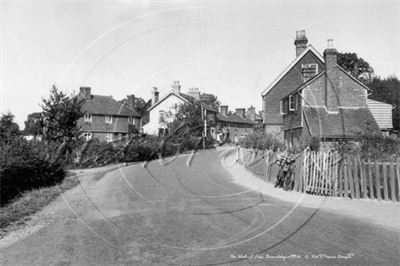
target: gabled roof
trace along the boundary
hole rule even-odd
[[[169,97],[173,95],[177,97],[186,103],[192,103],[195,98],[189,95],[183,93],[179,93],[179,94],[172,91],[166,95],[149,108],[148,111],[150,111],[155,107],[165,100]]]
[[[307,124],[311,135],[323,138],[355,139],[360,137],[360,135],[364,133],[369,134],[381,134],[378,125],[368,108],[348,109],[339,109],[338,113],[328,113],[326,108],[318,107],[305,107],[303,108],[306,124]]]
[[[140,117],[140,115],[135,111],[131,109],[125,104],[117,101],[110,96],[95,95],[91,95],[91,99],[86,99],[82,107],[82,110],[90,114],[104,115],[121,116],[129,116]]]
[[[324,62],[323,56],[311,45],[308,45],[306,49],[296,58],[292,61],[276,79],[262,92],[262,96],[264,96],[281,80],[297,63],[310,51],[322,62]]]
[[[231,114],[226,116],[220,113],[217,113],[216,119],[220,121],[232,123],[236,123],[247,124],[251,125],[255,124],[255,122],[247,118],[244,118],[239,116],[235,114]]]
[[[362,86],[368,91],[371,91],[366,85],[359,80],[357,79],[344,69],[341,66],[337,65],[338,68],[352,79],[354,79],[352,80],[358,83]]]
[[[326,75],[326,71],[322,71],[322,72],[315,76],[311,78],[303,84],[302,84],[291,93],[287,95],[282,98],[283,99],[287,98],[290,95],[292,95],[300,91],[311,84],[312,83],[317,80],[320,76],[325,75]],[[370,89],[364,84],[360,81],[354,77],[348,72],[338,65],[336,65],[340,70],[348,76],[354,81],[361,85],[362,87],[368,91],[370,91]]]
[[[309,80],[305,82],[307,83],[302,84],[292,92],[289,94],[281,98],[281,99],[285,99],[286,98],[290,95],[292,95],[296,93],[312,83],[325,73],[325,71],[322,71],[322,72],[309,79]]]

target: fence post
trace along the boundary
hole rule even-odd
[[[359,156],[358,158],[360,166],[360,176],[362,183],[362,189],[363,199],[367,199],[367,189],[366,174],[364,161],[363,163],[360,158]]]
[[[269,181],[269,169],[270,159],[269,152],[267,152],[265,162],[266,160],[266,171],[265,176],[266,174],[265,179],[267,181]]]
[[[360,185],[358,173],[358,161],[356,156],[354,156],[354,161],[353,159],[354,165],[354,176],[355,194],[357,199],[360,198]]]
[[[397,182],[398,190],[399,202],[400,200],[400,157],[399,159],[398,157],[396,166],[397,170]]]
[[[348,159],[346,155],[345,161],[344,168],[345,166],[344,171],[344,197],[347,198],[348,198],[349,187],[348,174],[348,169],[349,165],[348,164]]]
[[[391,199],[393,202],[397,200],[396,198],[395,191],[395,177],[396,179],[394,168],[394,163],[391,162],[390,165],[390,193]]]
[[[377,161],[375,161],[376,175],[375,174],[376,180],[376,186],[377,198],[378,200],[382,200],[381,190],[380,179],[380,172],[379,165]]]
[[[384,193],[384,200],[387,201],[388,199],[388,187],[387,182],[388,184],[387,175],[387,164],[384,162],[382,162],[383,176]]]
[[[372,172],[372,163],[369,158],[368,161],[368,168],[369,184],[369,197],[370,199],[374,199],[375,198],[374,195],[373,177]]]
[[[349,159],[348,162],[348,177],[350,188],[351,198],[353,199],[355,198],[354,185],[354,181],[353,174],[354,172],[352,168],[353,168],[353,160]]]

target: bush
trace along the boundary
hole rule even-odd
[[[62,165],[56,163],[52,163],[46,160],[36,153],[33,145],[21,138],[17,138],[6,144],[4,143],[0,144],[0,167],[1,189],[0,194],[2,206],[24,191],[54,185],[62,181],[65,175]]]
[[[283,146],[281,142],[270,134],[265,134],[258,132],[254,133],[246,136],[240,143],[242,147],[247,148],[254,148],[262,150],[268,149],[272,149],[275,150],[282,147]]]

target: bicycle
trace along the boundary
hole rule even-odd
[[[278,160],[278,165],[279,163],[280,167],[279,171],[275,180],[275,186],[273,187],[283,187],[284,191],[292,190],[294,186],[294,178],[295,160],[285,156],[282,156],[280,160]]]

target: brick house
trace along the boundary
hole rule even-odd
[[[245,108],[237,108],[235,113],[229,113],[227,105],[220,105],[220,112],[217,113],[216,118],[216,127],[217,133],[222,133],[229,138],[231,142],[235,141],[235,137],[238,140],[243,138],[248,135],[254,133],[254,126],[256,122],[246,117]]]
[[[125,141],[129,139],[131,134],[135,129],[139,131],[141,126],[141,119],[139,114],[134,110],[135,100],[134,95],[128,95],[126,100],[124,102],[120,102],[112,98],[112,96],[92,95],[90,87],[81,87],[80,92],[78,96],[85,100],[82,110],[85,113],[83,117],[78,120],[78,125],[82,131],[82,136],[87,140],[94,138],[104,141],[110,142],[119,141]]]
[[[280,104],[280,113],[283,118],[283,127],[285,143],[290,145],[305,144],[311,136],[315,136],[325,141],[333,141],[347,139],[356,139],[362,134],[380,134],[380,130],[367,105],[367,97],[369,89],[362,83],[353,77],[337,64],[337,51],[333,48],[330,40],[327,48],[324,52],[324,69],[314,76],[308,79],[294,90],[281,99]]]
[[[283,140],[283,132],[282,128],[283,124],[283,116],[280,111],[280,107],[279,103],[281,99],[298,88],[300,86],[312,77],[321,73],[325,70],[325,67],[323,58],[311,45],[307,45],[308,41],[304,30],[296,32],[296,38],[294,42],[295,45],[296,57],[272,83],[262,92],[263,106],[263,120],[265,133],[274,135],[282,140]]]

